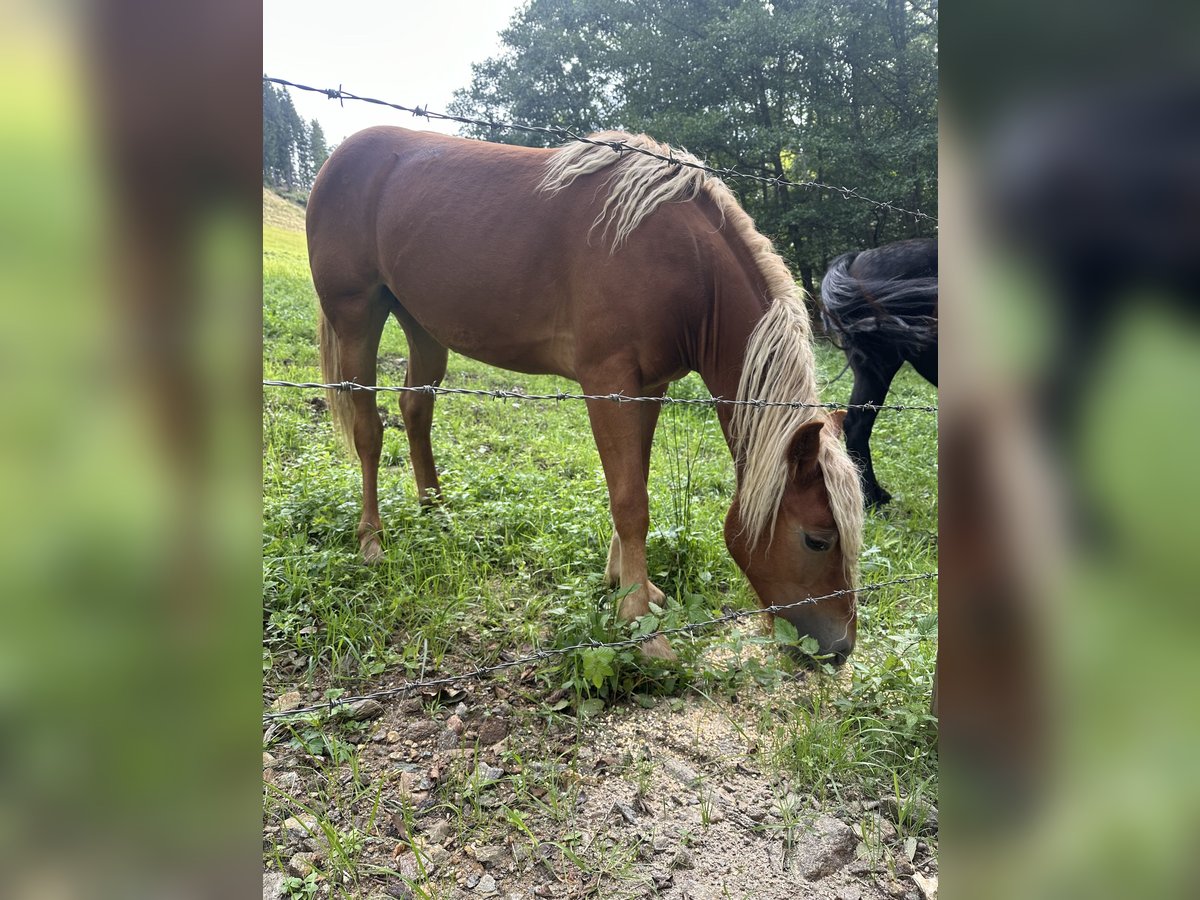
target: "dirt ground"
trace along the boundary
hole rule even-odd
[[[315,896],[386,898],[662,897],[671,900],[807,897],[816,900],[936,899],[937,884],[936,809],[926,804],[919,825],[898,830],[895,799],[844,796],[823,806],[793,787],[773,763],[757,722],[770,694],[731,700],[697,697],[659,699],[652,708],[617,706],[582,721],[537,713],[546,707],[527,674],[504,682],[469,683],[436,696],[415,697],[364,709],[365,727],[349,739],[358,745],[357,770],[314,759],[269,735],[263,770],[269,799],[264,824],[264,899],[282,897],[284,874],[301,878],[316,869]],[[354,828],[365,837],[343,875],[331,861],[341,858],[313,813],[339,832]],[[314,699],[293,694],[274,700],[277,706]]]

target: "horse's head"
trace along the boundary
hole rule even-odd
[[[747,576],[764,606],[788,606],[780,614],[803,635],[816,639],[820,654],[829,654],[839,664],[852,652],[856,637],[856,598],[853,592],[857,557],[861,541],[862,496],[858,473],[841,442],[841,425],[844,414],[840,412],[802,424],[791,436],[786,448],[786,478],[772,532],[755,537],[743,525],[737,496],[726,519],[725,534],[730,553]],[[812,598],[844,591],[849,592],[827,599],[808,602]]]

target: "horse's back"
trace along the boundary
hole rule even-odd
[[[856,278],[867,281],[902,279],[906,280],[938,278],[938,243],[936,238],[917,238],[895,242],[860,252],[854,256],[849,271]]]
[[[323,167],[308,202],[308,239],[314,281],[326,312],[337,298],[386,288],[411,318],[442,344],[459,353],[504,368],[579,377],[583,367],[621,352],[638,356],[637,367],[654,373],[680,371],[680,360],[660,358],[681,345],[679,311],[687,304],[703,302],[697,295],[696,245],[707,239],[712,214],[700,219],[697,204],[666,204],[642,224],[632,240],[614,254],[594,223],[603,208],[608,169],[582,177],[558,194],[539,190],[552,150],[517,147],[382,127],[360,132],[343,142]]]

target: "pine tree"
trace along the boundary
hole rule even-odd
[[[313,118],[311,122],[309,138],[309,147],[312,164],[312,171],[314,175],[319,172],[329,155],[329,151],[322,128],[317,120]],[[309,184],[311,188],[311,178]]]

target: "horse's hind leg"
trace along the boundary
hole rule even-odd
[[[370,385],[376,384],[377,356],[381,335],[391,307],[389,299],[376,290],[362,294],[352,295],[328,301],[322,296],[322,309],[336,335],[338,380]],[[352,440],[361,465],[363,486],[363,508],[357,532],[362,558],[368,563],[376,563],[383,558],[380,541],[382,526],[379,513],[377,488],[383,429],[374,392],[351,391],[348,400],[352,407]]]
[[[877,508],[891,501],[891,495],[879,485],[874,472],[869,445],[872,429],[878,414],[878,410],[855,408],[863,404],[881,405],[885,400],[891,383],[902,362],[898,358],[876,359],[866,363],[852,360],[854,383],[849,403],[852,407],[847,413],[843,427],[848,452],[860,469],[865,503],[868,507]]]
[[[653,439],[662,404],[658,402],[646,402],[641,405],[641,427],[643,474],[643,483],[648,484]],[[605,572],[605,583],[614,588],[620,584],[621,546],[617,531],[614,525]],[[661,388],[646,392],[646,396],[661,397],[665,395],[668,385]]]
[[[403,392],[399,402],[405,425],[419,501],[423,505],[429,505],[440,499],[440,488],[431,446],[431,429],[435,395],[415,392]],[[397,307],[396,316],[404,329],[408,341],[409,355],[405,384],[410,387],[439,384],[446,373],[448,350],[439,343],[404,310]]]

